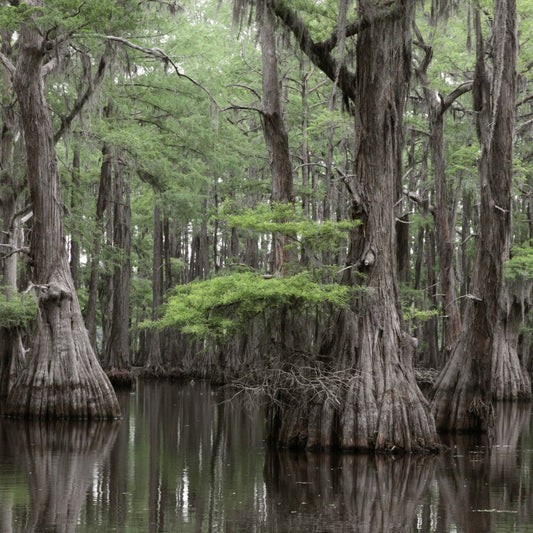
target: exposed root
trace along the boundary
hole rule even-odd
[[[87,332],[85,328],[74,288],[69,277],[68,265],[61,264],[51,279],[49,289],[40,295],[37,333],[24,369],[19,374],[9,393],[5,403],[4,415],[15,418],[66,419],[114,419],[120,417],[120,408],[112,386],[102,369],[90,344]]]
[[[312,451],[327,450],[359,451],[370,450],[386,453],[417,452],[436,452],[439,448],[435,427],[426,402],[418,388],[412,383],[402,383],[404,376],[398,376],[394,386],[383,392],[375,391],[372,379],[351,368],[330,372],[315,366],[285,365],[285,369],[271,369],[234,382],[238,394],[246,394],[256,398],[261,397],[267,401],[267,425],[269,442],[278,446]]]
[[[115,390],[134,390],[136,382],[135,377],[132,371],[123,371],[112,369],[105,372],[110,382]]]

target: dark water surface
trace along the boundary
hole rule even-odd
[[[363,455],[317,455],[266,451],[263,441],[263,421],[259,409],[242,406],[241,401],[223,402],[223,392],[201,383],[140,383],[135,393],[120,396],[125,420],[117,423],[87,424],[57,423],[49,425],[0,420],[0,532],[61,532],[304,533],[455,532],[474,533],[497,532],[533,532],[533,430],[530,404],[499,405],[495,439],[492,447],[472,438],[448,440],[452,452],[435,457],[374,457]]]

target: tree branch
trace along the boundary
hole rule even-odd
[[[265,115],[264,111],[261,109],[256,107],[250,106],[235,105],[230,103],[230,106],[225,108],[221,109],[221,112],[223,112],[231,110],[244,110],[253,111],[258,113],[263,116]]]
[[[115,36],[107,36],[106,38],[110,41],[118,42],[130,48],[141,52],[148,56],[161,60],[164,64],[170,64],[173,68],[178,77],[183,77],[198,87],[204,92],[205,92],[213,104],[214,104],[218,110],[220,107],[214,97],[206,87],[193,78],[179,71],[179,69],[171,57],[159,48],[148,48],[137,45],[121,37]]]
[[[327,77],[333,81],[337,81],[338,85],[342,92],[346,101],[355,102],[356,98],[355,85],[355,75],[347,69],[345,65],[338,66],[337,61],[331,56],[327,46],[323,46],[322,43],[315,43],[312,38],[307,27],[295,11],[289,8],[277,0],[272,0],[272,6],[277,17],[295,37],[301,50],[305,53],[315,66],[317,66]]]
[[[363,20],[358,20],[346,25],[345,28],[345,37],[351,37],[375,23],[390,17],[401,15],[403,9],[400,3],[393,0],[389,0],[382,5],[371,18],[366,18]],[[339,31],[336,27],[330,36],[322,42],[316,43],[317,47],[322,49],[326,53],[330,53],[338,44]]]
[[[12,75],[13,75],[15,71],[15,67],[8,57],[4,55],[4,54],[0,52],[0,61],[7,69],[10,73]]]
[[[252,92],[252,94],[260,100],[261,100],[261,97],[257,91],[253,88],[249,86],[239,83],[230,83],[232,84],[228,84],[227,87],[237,87],[246,89],[251,92]]]
[[[27,247],[22,247],[18,248],[12,245],[8,244],[0,244],[0,247],[9,249],[10,250],[5,253],[0,254],[0,258],[2,259],[6,259],[13,255],[20,253],[24,253],[28,255],[30,255],[30,249]]]
[[[444,98],[442,104],[442,113],[444,113],[454,102],[457,99],[462,95],[472,90],[473,84],[473,80],[468,80],[463,82]]]
[[[94,93],[96,88],[101,82],[103,78],[107,64],[106,49],[101,56],[98,68],[93,80],[90,80],[86,91],[79,97],[71,111],[67,117],[61,119],[61,125],[58,131],[54,135],[54,143],[57,143],[62,136],[70,127],[74,119],[80,112],[89,99]]]

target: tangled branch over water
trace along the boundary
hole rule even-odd
[[[229,386],[235,391],[234,397],[238,395],[244,395],[246,399],[254,402],[261,401],[278,405],[289,403],[293,405],[328,404],[339,408],[347,392],[357,386],[356,382],[361,380],[361,372],[351,368],[336,370],[325,369],[319,365],[313,364],[300,365],[283,363],[278,366],[250,372],[232,381]]]

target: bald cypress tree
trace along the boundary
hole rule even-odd
[[[38,326],[27,364],[10,390],[4,410],[7,416],[39,418],[115,418],[121,414],[115,394],[94,353],[83,321],[69,265],[63,220],[63,209],[60,196],[53,127],[45,94],[46,77],[56,67],[65,51],[60,48],[52,48],[65,40],[48,41],[46,32],[37,18],[44,3],[39,0],[29,0],[25,5],[35,9],[23,18],[19,28],[17,60],[15,66],[3,55],[2,62],[12,75],[14,92],[17,97],[25,141],[28,182],[33,210],[33,220],[30,251],[32,266],[31,274],[38,301]]]
[[[493,422],[492,398],[517,398],[530,396],[530,380],[520,363],[512,337],[513,329],[517,334],[519,322],[515,317],[514,303],[509,296],[504,275],[504,264],[509,257],[511,237],[511,199],[513,144],[516,92],[516,69],[517,53],[516,8],[514,0],[495,0],[494,5],[492,69],[487,68],[484,40],[481,28],[480,11],[476,10],[476,63],[473,90],[473,101],[477,122],[477,134],[482,149],[478,169],[481,194],[479,235],[477,240],[471,287],[465,312],[463,328],[453,347],[451,356],[435,387],[431,403],[438,427],[447,430],[472,431],[487,431]]]
[[[411,63],[411,27],[415,4],[410,0],[399,0],[382,8],[367,0],[359,1],[357,21],[346,23],[347,2],[340,2],[339,31],[320,43],[315,42],[304,22],[288,3],[264,0],[287,29],[293,33],[300,47],[316,65],[337,84],[348,107],[352,107],[355,117],[354,131],[355,157],[353,162],[354,176],[345,180],[351,201],[353,218],[361,221],[361,225],[351,232],[349,255],[342,282],[358,288],[350,308],[337,313],[331,342],[321,355],[331,373],[351,369],[351,375],[346,386],[332,392],[337,401],[314,399],[270,405],[268,420],[270,440],[280,445],[317,449],[324,448],[393,450],[400,449],[411,451],[435,448],[437,440],[434,422],[427,403],[415,382],[412,361],[414,342],[405,332],[400,312],[397,276],[395,207],[401,190],[403,135],[402,118],[409,82]],[[347,34],[357,35],[356,73],[347,68],[343,53],[333,54],[334,48],[343,46]],[[264,2],[257,2],[256,8],[262,7]]]

